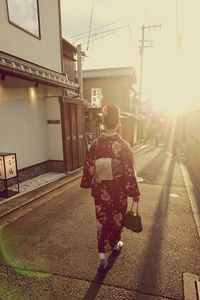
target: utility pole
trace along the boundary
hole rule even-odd
[[[78,83],[80,87],[80,99],[84,100],[83,99],[83,87],[82,72],[82,58],[83,52],[81,50],[81,44],[77,45],[77,67]]]
[[[145,26],[144,24],[141,28],[142,32],[142,36],[141,40],[138,41],[141,42],[140,51],[140,75],[139,90],[139,94],[140,108],[140,112],[141,110],[141,104],[142,92],[142,88],[143,70],[143,62],[144,48],[152,47],[152,40],[145,40],[145,30],[148,29],[150,31],[152,29],[156,30],[157,28],[161,28],[161,24],[157,25],[151,25]]]
[[[182,35],[180,31],[179,18],[178,9],[179,3],[178,5],[178,0],[176,0],[176,38],[177,46],[178,50],[181,50],[182,44]]]

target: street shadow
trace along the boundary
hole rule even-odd
[[[117,259],[120,254],[115,254],[115,255],[111,253],[112,254],[108,257],[108,261],[109,267],[107,267],[105,271],[101,272],[97,272],[95,276],[92,280],[89,288],[84,296],[82,300],[91,300],[95,299],[100,289],[102,284],[103,284],[104,280],[106,277],[110,269],[112,269],[112,268],[115,263]]]
[[[159,264],[161,256],[163,236],[164,231],[168,214],[169,197],[170,191],[176,160],[176,158],[172,156],[170,159],[169,166],[165,181],[158,202],[159,203],[154,216],[154,222],[146,249],[144,259],[143,257],[143,262],[141,265],[140,271],[138,275],[138,289],[143,290],[148,289],[148,292],[153,293],[158,286],[158,278],[160,278],[160,274],[159,272],[160,268],[160,264]]]
[[[138,172],[138,177],[140,177],[144,179],[144,183],[153,184],[155,184],[159,175],[160,175],[160,172],[165,164],[168,159],[169,161],[169,155],[166,154],[166,147],[164,146],[162,146],[158,151],[156,155],[140,170]],[[153,151],[154,151],[155,148],[154,147],[148,152]]]
[[[153,145],[148,145],[150,146],[146,149],[142,151],[145,155],[146,154],[150,152],[155,149],[155,146]]]

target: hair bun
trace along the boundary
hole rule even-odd
[[[115,129],[119,123],[120,114],[120,110],[118,106],[114,104],[109,104],[105,106],[104,106],[102,110],[103,120],[104,125],[109,129]]]

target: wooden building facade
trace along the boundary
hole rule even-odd
[[[122,126],[120,130],[123,138],[124,138],[132,145],[136,144],[137,140],[137,125],[138,121],[137,110],[137,94],[134,88],[137,83],[136,74],[134,68],[130,67],[126,67],[122,68],[115,68],[87,70],[83,70],[83,92],[84,98],[91,102],[91,90],[94,88],[100,88],[102,92],[102,106],[110,103],[114,103],[120,107],[121,115],[121,124]],[[100,133],[98,129],[100,123],[99,121],[98,114],[101,109],[91,107],[87,109],[86,118],[86,131],[92,132],[96,135]]]

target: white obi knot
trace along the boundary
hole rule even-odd
[[[97,177],[100,181],[105,180],[113,180],[112,163],[112,159],[110,158],[100,158],[96,160],[95,161],[95,177]]]

